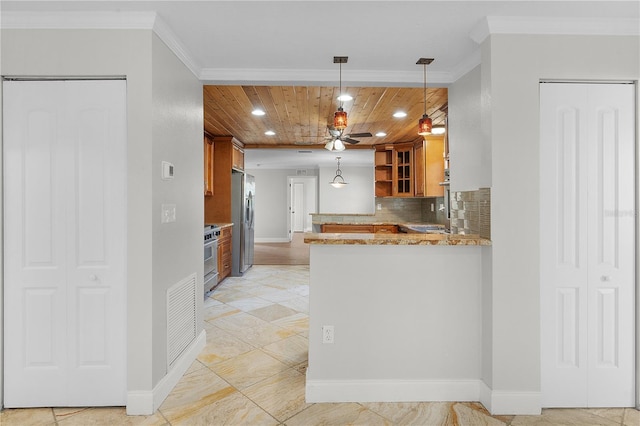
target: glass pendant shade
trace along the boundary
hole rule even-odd
[[[423,136],[430,135],[432,131],[432,122],[431,118],[429,118],[427,114],[424,114],[422,118],[419,121],[419,129],[418,134]]]
[[[334,120],[333,127],[338,130],[344,130],[347,126],[347,113],[342,109],[344,108],[340,107],[339,106],[338,111],[335,112],[334,116]]]
[[[326,149],[329,151],[335,152],[339,152],[344,151],[346,147],[343,142],[339,139],[335,139],[326,143],[324,147]]]

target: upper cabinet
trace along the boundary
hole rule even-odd
[[[375,197],[386,197],[392,195],[393,181],[392,177],[393,173],[392,171],[393,167],[393,145],[387,145],[383,146],[376,146],[375,157],[374,161],[375,165]]]
[[[414,147],[415,153],[415,195],[419,197],[440,197],[444,196],[444,188],[440,184],[444,179],[444,168],[445,164],[444,151],[444,136],[427,136],[426,140],[421,141],[416,143]]]
[[[233,138],[232,149],[232,168],[240,171],[244,171],[244,145],[240,142]]]
[[[214,187],[212,190],[212,196],[205,196],[205,223],[231,223],[231,213],[232,187],[231,176],[233,170],[244,170],[244,144],[233,137],[229,136],[215,136],[213,139],[214,163],[213,170],[213,179]]]
[[[214,146],[213,137],[206,132],[204,135],[204,193],[205,196],[212,196],[214,187]]]
[[[396,197],[411,197],[415,196],[414,185],[414,149],[413,144],[396,144],[394,147],[393,178],[394,183],[392,195]]]
[[[440,136],[430,136],[425,140],[415,143],[388,144],[376,146],[375,159],[375,197],[440,197],[444,195],[444,190],[440,184],[444,179],[444,138]]]

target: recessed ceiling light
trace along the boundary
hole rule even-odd
[[[394,113],[393,116],[397,118],[403,118],[407,116],[407,113],[402,111],[398,111]]]
[[[378,132],[374,135],[378,137],[383,137],[387,135],[385,132]]]
[[[254,109],[252,112],[252,114],[258,116],[262,116],[266,114],[263,110],[259,109]]]
[[[348,94],[341,94],[341,95],[337,97],[337,100],[344,102],[345,101],[349,101],[353,100],[353,97]]]
[[[269,130],[264,133],[264,134],[268,136],[272,136],[276,134],[274,131],[270,130]]]

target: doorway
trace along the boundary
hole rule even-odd
[[[631,407],[635,405],[635,359],[636,271],[635,258],[636,236],[635,209],[636,199],[635,166],[635,84],[540,83],[540,200],[541,378],[542,407]]]
[[[4,407],[122,406],[126,403],[126,82],[122,80],[52,80],[46,81],[3,81],[4,238]]]
[[[317,213],[317,177],[313,176],[297,176],[295,177],[288,177],[288,209],[289,215],[288,219],[289,237],[289,241],[291,241],[295,232],[312,232],[312,220],[311,213]]]

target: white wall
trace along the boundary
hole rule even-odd
[[[163,376],[166,348],[159,349],[160,344],[153,341],[166,334],[166,325],[158,311],[165,311],[165,291],[169,282],[195,271],[202,273],[201,254],[203,213],[202,198],[202,108],[201,87],[198,81],[184,72],[184,67],[168,54],[150,30],[6,30],[2,31],[2,75],[43,76],[127,76],[128,145],[127,150],[127,286],[127,386],[129,392],[151,393]],[[178,221],[170,227],[159,228],[160,214],[158,204],[164,200],[176,200]],[[160,181],[160,158],[165,158],[177,164],[175,181],[168,185]],[[196,226],[201,229],[194,241]],[[190,195],[197,193],[197,197],[191,201]],[[178,107],[180,115],[174,115]]]
[[[483,70],[483,91],[490,85],[490,102],[482,104],[488,107],[492,160],[492,264],[493,282],[491,292],[492,304],[491,313],[492,388],[494,392],[519,393],[524,399],[534,400],[540,389],[539,237],[539,223],[541,208],[539,201],[539,79],[636,80],[640,77],[640,37],[582,36],[535,36],[493,35],[483,43],[482,67],[490,66],[490,80],[485,80]]]
[[[310,248],[311,263],[310,288],[309,367],[307,374],[307,399],[314,402],[329,401],[375,401],[478,400],[481,363],[481,288],[482,246],[444,246],[322,245],[312,244]],[[322,344],[322,330],[323,325],[334,325],[334,344]]]
[[[199,288],[202,288],[203,267],[202,256],[202,237],[204,218],[204,208],[202,170],[203,159],[202,140],[203,118],[202,84],[154,33],[152,41],[152,98],[152,133],[153,139],[152,162],[152,189],[153,265],[153,372],[152,382],[155,386],[167,373],[166,291],[170,287],[193,273],[197,273]],[[176,204],[176,222],[165,224],[160,223],[161,204]],[[174,164],[174,180],[162,180],[160,170],[162,161],[168,161]],[[197,297],[198,324],[202,330],[202,298]]]
[[[491,152],[490,139],[483,134],[481,114],[481,67],[478,66],[451,85],[448,92],[449,104],[448,128],[449,132],[450,168],[451,191],[469,191],[491,186]]]
[[[288,208],[288,177],[296,177],[297,169],[247,169],[246,172],[255,176],[256,180],[255,221],[255,238],[257,242],[284,242],[289,241]],[[314,176],[318,170],[307,169],[307,176]]]
[[[330,183],[336,175],[336,167],[330,168],[321,167],[319,170],[319,180],[318,184],[319,188],[319,213],[328,214],[340,213],[351,214],[374,214],[375,210],[374,177],[374,169],[372,166],[364,167],[346,167],[342,165],[340,167],[343,176],[348,185],[342,188],[335,188],[328,184]]]

